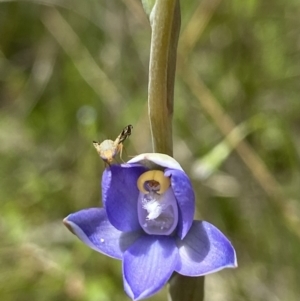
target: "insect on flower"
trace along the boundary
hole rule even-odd
[[[131,300],[137,301],[150,297],[164,287],[175,272],[184,276],[193,277],[203,276],[227,268],[237,268],[237,260],[235,250],[231,243],[221,231],[213,225],[207,222],[199,220],[194,220],[195,206],[195,193],[190,179],[176,160],[168,155],[156,153],[139,154],[125,164],[113,165],[105,170],[102,177],[102,194],[103,208],[90,208],[71,214],[64,219],[65,226],[89,247],[105,255],[122,261],[122,268],[124,288]]]
[[[115,156],[119,153],[120,153],[120,158],[122,159],[123,142],[131,135],[131,130],[132,132],[133,126],[131,125],[127,125],[122,131],[116,139],[115,141],[109,140],[105,140],[101,143],[94,141],[93,140],[93,144],[97,151],[99,155],[103,160],[103,161],[109,165],[113,162]]]

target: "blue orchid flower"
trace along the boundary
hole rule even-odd
[[[85,209],[70,215],[64,219],[65,226],[86,244],[93,249],[99,252],[122,261],[124,288],[129,297],[136,301],[151,296],[161,289],[168,281],[174,271],[187,276],[201,276],[218,271],[224,268],[233,268],[237,266],[235,250],[227,238],[213,225],[204,221],[193,220],[195,208],[195,195],[189,178],[175,159],[163,154],[149,153],[139,155],[131,160],[126,164],[112,165],[104,171],[102,179],[102,195],[104,208],[95,208]]]

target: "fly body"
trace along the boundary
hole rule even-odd
[[[105,140],[101,143],[94,141],[93,140],[93,144],[97,151],[99,155],[103,160],[103,161],[109,165],[112,163],[115,157],[119,152],[121,160],[122,158],[123,143],[131,134],[131,133],[133,126],[131,125],[127,125],[122,131],[115,141],[111,140]]]

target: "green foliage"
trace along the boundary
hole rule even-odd
[[[122,288],[121,264],[89,249],[67,231],[61,221],[69,213],[88,207],[101,205],[99,183],[104,166],[92,146],[92,140],[115,139],[125,125],[134,125],[133,133],[125,145],[124,158],[152,150],[147,113],[147,88],[150,34],[149,23],[139,1],[97,1],[33,0],[29,1],[0,1],[0,180],[0,300],[10,301],[79,300],[115,301],[127,299]],[[300,24],[298,0],[286,1],[224,1],[215,7],[195,44],[190,48],[183,34],[198,6],[202,5],[201,16],[208,17],[209,5],[218,1],[181,1],[182,13],[182,38],[179,42],[180,56],[176,81],[173,130],[174,138],[174,154],[188,174],[192,175],[197,196],[198,215],[219,227],[231,239],[237,250],[239,269],[228,270],[206,277],[206,300],[298,301],[300,293],[299,280],[299,227],[300,206],[299,201],[299,165],[300,59],[299,50]],[[195,74],[200,77],[229,117],[235,122],[234,129],[238,132],[236,125],[247,125],[246,130],[236,140],[247,142],[266,165],[269,174],[278,181],[276,188],[282,195],[279,201],[264,188],[268,184],[266,179],[255,177],[246,166],[247,158],[234,150],[238,146],[229,144],[224,133],[219,130],[216,122],[191,91],[186,74]],[[207,158],[213,172],[208,179],[203,179],[195,171],[195,161]],[[165,290],[150,300],[166,300]],[[218,145],[222,158],[211,152]],[[189,32],[192,38],[197,35],[198,26]]]

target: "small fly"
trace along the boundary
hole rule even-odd
[[[120,158],[122,159],[123,142],[131,135],[131,130],[132,132],[133,126],[131,125],[127,125],[122,131],[116,139],[115,141],[109,140],[105,140],[101,143],[94,141],[93,142],[94,147],[95,147],[99,155],[103,160],[103,161],[109,165],[113,162],[115,156],[119,153],[120,153]]]

